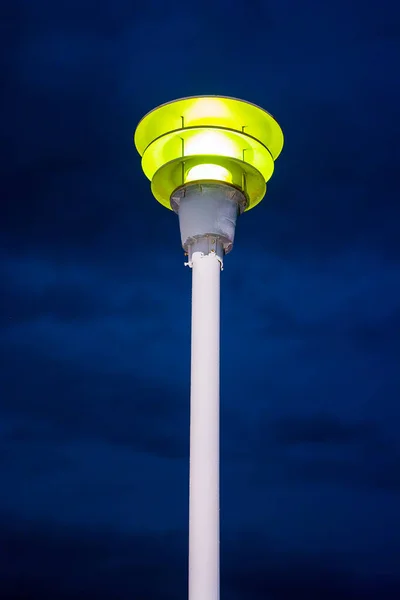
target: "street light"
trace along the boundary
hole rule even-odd
[[[265,196],[267,182],[273,174],[274,164],[283,147],[282,129],[271,115],[256,105],[233,98],[217,96],[198,96],[180,99],[162,105],[148,113],[139,123],[134,136],[134,143],[142,159],[142,169],[151,182],[152,193],[162,205],[178,214],[182,245],[188,257],[187,265],[193,269],[192,291],[191,387],[190,398],[190,483],[189,506],[189,600],[219,600],[219,363],[220,277],[224,256],[232,249],[238,215],[256,206]]]

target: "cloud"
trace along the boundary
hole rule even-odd
[[[345,422],[334,416],[330,415],[316,415],[311,418],[304,416],[284,418],[274,424],[273,432],[276,440],[280,443],[291,445],[298,444],[346,444],[372,442],[376,440],[376,430],[373,424],[369,423],[359,423]]]
[[[400,490],[400,450],[395,439],[375,422],[347,420],[331,414],[315,414],[307,416],[288,416],[275,420],[265,421],[259,425],[257,434],[248,448],[253,459],[258,462],[259,467],[254,469],[255,478],[261,481],[266,478],[277,483],[335,484],[340,486],[365,488],[395,493]]]
[[[314,556],[300,555],[288,553],[280,554],[278,561],[275,553],[265,552],[261,558],[256,559],[253,565],[248,563],[238,565],[236,570],[232,572],[230,588],[234,598],[240,599],[250,596],[255,599],[288,600],[294,596],[306,597],[311,600],[323,598],[327,600],[335,600],[340,597],[346,600],[357,600],[361,598],[379,599],[382,593],[386,598],[395,599],[400,589],[399,582],[395,579],[391,581],[374,581],[355,576],[351,568],[347,567],[338,557],[320,555]]]
[[[188,459],[171,452],[159,434],[157,450],[149,447],[148,435],[144,443],[137,439],[137,432],[132,427],[132,437],[125,444],[102,438],[96,433],[82,432],[77,429],[67,432],[43,419],[29,419],[3,416],[3,423],[8,424],[8,431],[1,434],[2,448],[0,462],[7,493],[1,497],[0,510],[10,512],[17,519],[45,519],[61,526],[101,528],[105,527],[115,532],[160,531],[173,527],[181,527],[187,522],[187,493]]]
[[[153,268],[160,287],[138,266],[140,277],[128,278],[124,269],[97,268],[89,264],[26,257],[10,258],[2,264],[2,280],[4,288],[1,300],[3,318],[0,351],[4,367],[2,412],[13,418],[30,419],[44,429],[42,434],[64,438],[89,436],[115,444],[127,445],[139,451],[178,457],[187,455],[186,440],[188,412],[189,368],[188,352],[182,359],[182,348],[189,343],[189,305],[176,316],[177,301],[173,295],[159,293],[159,289],[175,281],[166,273],[162,260]],[[187,390],[182,382],[182,369],[187,375]]]
[[[187,456],[186,440],[188,413],[188,401],[178,384],[163,385],[160,380],[161,372],[153,382],[149,373],[145,376],[115,373],[71,365],[67,360],[49,360],[48,356],[24,352],[17,348],[13,351],[9,348],[3,356],[7,361],[8,371],[3,380],[3,414],[45,423],[45,427],[63,438],[86,437],[95,438],[119,445],[126,445],[137,450],[167,456]]]
[[[45,598],[100,598],[117,597],[123,600],[139,595],[149,598],[184,598],[187,594],[187,581],[186,536],[180,531],[171,531],[165,534],[115,535],[105,531],[96,533],[83,529],[52,527],[43,522],[15,526],[9,518],[8,524],[2,523],[2,540],[8,549],[6,562],[2,561],[2,589],[11,597],[29,599],[38,597]],[[318,555],[311,553],[281,552],[262,537],[248,539],[243,535],[237,539],[222,538],[223,559],[220,587],[235,600],[251,596],[256,599],[287,600],[295,594],[317,600],[323,597],[334,600],[339,597],[349,600],[386,598],[392,600],[398,597],[400,583],[394,574],[386,577],[373,571],[361,575],[354,564],[346,564],[346,557],[322,553]],[[358,557],[358,561],[368,560],[368,555]]]
[[[157,598],[184,597],[185,583],[185,556],[183,552],[183,539],[179,532],[160,534],[117,535],[106,532],[95,533],[89,530],[54,527],[38,522],[23,529],[20,524],[15,528],[2,522],[2,542],[7,545],[7,558],[1,565],[3,593],[9,598],[61,598],[66,600],[72,598],[102,598],[116,597],[126,599],[134,595]]]

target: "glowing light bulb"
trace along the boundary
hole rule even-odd
[[[235,157],[237,154],[237,150],[235,142],[222,132],[207,131],[203,131],[199,133],[196,133],[188,138],[185,143],[185,154],[190,155],[196,155],[213,154],[223,156],[230,156]]]
[[[185,182],[197,181],[202,180],[212,180],[221,181],[229,183],[232,183],[232,176],[230,172],[225,168],[221,166],[213,164],[200,164],[191,168],[186,175]]]

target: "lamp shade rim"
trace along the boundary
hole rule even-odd
[[[134,137],[134,143],[138,153],[142,156],[147,146],[156,138],[171,131],[202,125],[233,129],[244,132],[254,137],[268,147],[275,161],[282,149],[284,141],[283,131],[273,115],[261,107],[254,103],[234,97],[217,95],[201,95],[180,98],[164,103],[153,109],[143,116],[137,125]]]

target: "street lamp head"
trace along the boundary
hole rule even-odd
[[[249,210],[259,203],[265,195],[267,182],[273,174],[274,162],[283,148],[283,133],[277,122],[268,112],[253,104],[237,99],[219,96],[199,96],[180,99],[161,105],[144,116],[138,125],[134,137],[135,146],[142,157],[142,169],[151,182],[152,193],[161,204],[171,210],[171,198],[176,190],[190,182],[219,181],[230,185],[241,191],[247,200],[243,210]]]
[[[222,257],[231,250],[233,244],[237,215],[257,205],[265,195],[267,182],[273,174],[275,161],[283,148],[283,133],[275,119],[268,112],[253,104],[229,97],[217,96],[195,96],[176,100],[162,105],[148,113],[138,124],[134,137],[135,146],[142,157],[142,169],[151,182],[152,193],[162,205],[175,211],[179,216],[182,244],[189,256],[189,266],[194,251],[216,254],[222,265]]]

